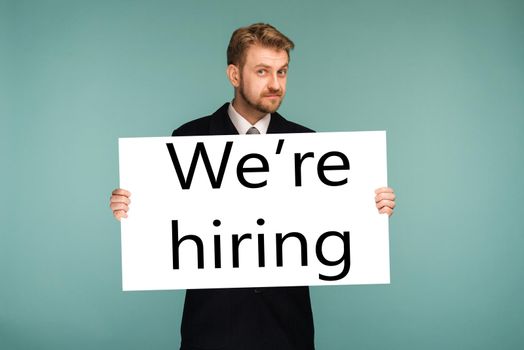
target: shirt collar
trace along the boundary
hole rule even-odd
[[[232,103],[230,103],[228,109],[228,114],[232,122],[239,134],[246,134],[249,128],[253,126],[257,128],[260,134],[266,134],[268,129],[271,117],[270,113],[267,114],[253,125],[252,125],[242,116],[235,110]]]

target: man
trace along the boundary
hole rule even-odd
[[[276,288],[241,288],[231,289],[187,290],[181,329],[182,337],[181,350],[200,349],[254,350],[259,349],[294,349],[307,350],[314,349],[313,322],[308,287],[280,287]],[[227,75],[235,91],[232,103],[226,103],[213,114],[184,124],[173,132],[173,136],[183,136],[265,133],[290,133],[313,132],[309,129],[287,120],[276,112],[285,96],[290,51],[294,46],[292,41],[270,25],[258,23],[247,27],[237,29],[232,35],[227,51],[228,66]],[[123,189],[115,189],[111,195],[110,206],[116,219],[126,218],[130,202],[130,192]],[[385,187],[376,190],[376,206],[380,213],[392,214],[395,206],[395,196],[392,189]]]

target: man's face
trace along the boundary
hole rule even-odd
[[[254,45],[247,49],[244,65],[240,68],[240,77],[237,97],[242,99],[242,103],[247,107],[261,113],[273,113],[278,109],[284,97],[286,90],[286,84],[288,65],[288,56],[285,50],[280,50]]]

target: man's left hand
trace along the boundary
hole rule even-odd
[[[375,190],[375,194],[376,194],[375,198],[376,206],[380,214],[385,213],[389,216],[393,215],[393,210],[395,207],[395,199],[396,197],[392,188],[386,187],[382,187]]]

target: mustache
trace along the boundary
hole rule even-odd
[[[276,91],[274,92],[268,92],[263,94],[262,96],[264,97],[273,96],[277,96],[281,97],[282,96],[282,92],[280,91]]]

